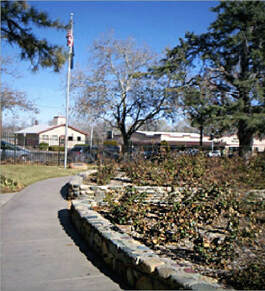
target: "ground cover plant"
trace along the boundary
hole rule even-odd
[[[134,161],[128,162],[120,166],[136,185],[171,186],[172,191],[163,203],[145,203],[147,193],[138,193],[133,186],[127,189],[119,200],[110,195],[107,197],[108,205],[98,209],[102,214],[131,235],[153,249],[161,255],[170,257],[180,264],[191,266],[195,270],[217,278],[221,281],[238,289],[264,289],[265,283],[264,273],[265,269],[265,193],[261,191],[248,191],[252,189],[265,189],[265,168],[264,157],[260,156],[253,158],[247,162],[239,158],[232,159],[220,158],[209,159],[200,154],[196,156],[170,156],[159,157],[154,161]]]
[[[261,154],[246,161],[239,157],[230,158],[226,157],[220,158],[206,158],[203,152],[201,152],[195,156],[187,155],[179,155],[163,152],[157,156],[155,160],[146,160],[140,159],[127,162],[122,165],[122,168],[132,180],[133,183],[137,185],[145,185],[164,186],[171,185],[182,186],[190,183],[197,184],[208,182],[211,182],[219,184],[230,183],[230,186],[239,187],[243,189],[265,189],[265,154]]]
[[[105,185],[109,183],[112,177],[114,177],[117,172],[118,164],[112,159],[107,159],[105,158],[104,160],[100,159],[97,162],[97,172],[92,174],[84,179],[84,183],[87,184],[96,183],[94,184],[101,185]]]

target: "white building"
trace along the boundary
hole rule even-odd
[[[167,142],[168,145],[173,146],[179,146],[190,147],[199,146],[200,142],[200,134],[196,133],[172,132],[165,132],[143,131],[137,131],[132,135],[131,139],[131,143],[136,146],[144,146],[159,145],[163,142]],[[218,138],[211,140],[210,137],[205,135],[203,138],[203,146],[209,148],[216,147],[220,147],[224,149],[235,148],[239,148],[239,141],[236,135],[229,135]],[[253,150],[260,152],[265,151],[265,139],[260,140],[259,138],[254,138],[253,146]],[[123,143],[120,135],[114,137],[119,143]]]
[[[39,125],[37,124],[33,126],[26,128],[16,132],[17,139],[17,143],[22,146],[28,146],[35,147],[42,143],[46,143],[50,146],[64,146],[65,140],[65,125],[66,121],[65,117],[61,116],[55,116],[51,125]],[[75,128],[69,125],[68,128],[68,148],[72,148],[76,144],[85,144],[88,134],[85,132]]]
[[[237,135],[233,134],[235,135],[226,135],[216,140],[219,141],[222,143],[224,143],[226,148],[238,148],[239,146],[239,141]],[[265,138],[261,139],[260,139],[256,137],[256,138],[253,139],[253,143],[252,150],[257,152],[261,152],[265,151]]]

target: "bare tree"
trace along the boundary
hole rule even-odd
[[[17,109],[18,110],[29,111],[36,113],[38,112],[38,110],[33,103],[27,97],[25,92],[16,90],[16,89],[11,86],[4,81],[3,83],[2,81],[0,92],[1,100],[0,123],[0,127],[2,127],[2,113],[6,111],[11,111],[9,112],[15,113]],[[10,78],[15,78],[19,77],[18,73],[14,70],[12,68],[12,62],[10,58],[5,58],[1,57],[0,60],[1,66],[1,70],[0,68],[1,75],[8,75],[12,77]],[[0,133],[2,130],[2,128],[0,128]]]
[[[114,128],[119,130],[123,138],[124,152],[127,150],[132,134],[148,121],[160,116],[167,106],[167,93],[161,79],[157,79],[151,74],[146,73],[150,67],[154,66],[155,62],[155,55],[147,48],[137,48],[133,39],[129,38],[125,40],[117,40],[111,36],[104,37],[94,42],[92,49],[92,60],[89,66],[91,72],[85,73],[84,71],[77,73],[73,80],[73,88],[76,88],[78,92],[75,106],[77,110],[81,115],[85,115],[93,110],[94,114],[106,121]]]
[[[140,130],[145,131],[154,131],[167,132],[171,132],[173,129],[171,125],[164,119],[159,119],[155,120],[151,120],[146,122],[140,129]]]
[[[191,126],[190,121],[186,119],[183,119],[177,122],[176,123],[173,127],[173,131],[179,132],[192,133],[198,133],[198,129]]]

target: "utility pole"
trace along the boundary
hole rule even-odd
[[[68,167],[67,166],[67,160],[68,140],[68,136],[69,116],[69,102],[70,88],[71,70],[71,66],[73,50],[73,13],[71,13],[70,16],[70,29],[67,34],[67,44],[69,48],[68,59],[68,66],[67,79],[66,98],[66,115],[65,134],[65,143],[64,162],[64,168]]]
[[[93,141],[93,133],[94,127],[93,123],[91,127],[90,138],[90,153],[92,151]]]

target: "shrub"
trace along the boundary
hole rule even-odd
[[[163,141],[161,142],[160,151],[164,152],[163,151],[167,153],[170,152],[170,147],[167,141]]]
[[[143,242],[148,246],[156,250],[161,248],[163,252],[168,243],[173,251],[168,253],[175,259],[184,256],[178,247],[189,241],[189,246],[185,257],[196,264],[202,265],[212,270],[225,270],[223,279],[229,284],[240,289],[261,289],[264,284],[264,269],[265,271],[263,244],[264,229],[262,220],[258,221],[257,217],[265,212],[265,203],[261,200],[256,201],[252,196],[245,200],[227,185],[220,185],[207,183],[196,189],[197,184],[191,184],[182,188],[179,193],[169,193],[168,202],[162,204],[144,203],[147,194],[138,192],[132,187],[127,187],[123,196],[117,201],[111,194],[106,198],[108,210],[104,209],[107,218],[114,223],[130,225],[135,238]],[[251,262],[243,260],[241,255],[248,247],[256,257]],[[235,260],[241,259],[235,265]]]
[[[5,177],[4,175],[0,175],[0,182],[1,190],[4,192],[17,191],[22,188],[22,185],[10,178]]]
[[[265,264],[261,257],[258,259],[253,259],[249,261],[247,265],[240,269],[235,269],[226,279],[229,284],[233,285],[234,288],[242,290],[263,290],[265,285]]]
[[[116,166],[113,160],[105,160],[103,164],[99,159],[98,163],[98,167],[96,175],[96,181],[98,185],[104,185],[109,183],[111,178],[114,176],[116,168]]]
[[[64,151],[64,147],[63,146],[59,146],[55,145],[54,146],[50,146],[49,149],[51,151],[55,151],[59,152],[60,151]]]
[[[85,147],[89,147],[91,145],[87,144],[75,144],[74,147],[76,146]]]
[[[239,157],[229,158],[209,158],[204,156],[203,152],[199,152],[196,156],[186,155],[178,155],[169,152],[165,155],[158,155],[155,160],[136,160],[122,164],[123,169],[136,185],[145,185],[164,186],[169,185],[182,186],[190,183],[203,184],[205,181],[213,183],[221,183],[219,184],[229,183],[235,189],[265,189],[265,164],[263,156],[254,157],[249,160],[247,164],[244,160]]]
[[[177,259],[182,258],[185,250],[185,258],[200,266],[198,269],[217,277],[236,288],[243,289],[263,289],[265,285],[264,281],[265,263],[264,265],[265,202],[259,191],[247,191],[252,188],[265,189],[265,166],[264,157],[258,156],[245,161],[239,157],[229,158],[207,158],[201,152],[195,156],[185,155],[175,155],[168,153],[153,161],[141,159],[124,163],[120,166],[136,185],[173,186],[164,203],[144,203],[146,193],[138,193],[132,188],[128,189],[118,202],[115,197],[111,196],[106,199],[108,203],[104,210],[113,223],[130,225],[131,233],[134,237],[154,249],[164,252],[166,246],[170,246],[167,251],[170,257]],[[181,250],[183,245],[188,245],[187,249]],[[101,168],[106,173],[110,170]],[[251,257],[248,255],[251,250]]]
[[[116,140],[105,140],[104,142],[104,146],[118,146],[118,144]]]
[[[143,220],[146,209],[142,204],[147,195],[146,193],[139,193],[135,188],[131,187],[127,187],[122,197],[118,202],[113,199],[113,196],[109,195],[106,198],[106,202],[108,202],[110,213],[109,211],[110,219],[115,223],[122,224],[126,224],[131,223],[135,229],[140,226]]]
[[[39,144],[39,149],[42,150],[48,150],[49,146],[49,144],[44,142],[43,142]]]

